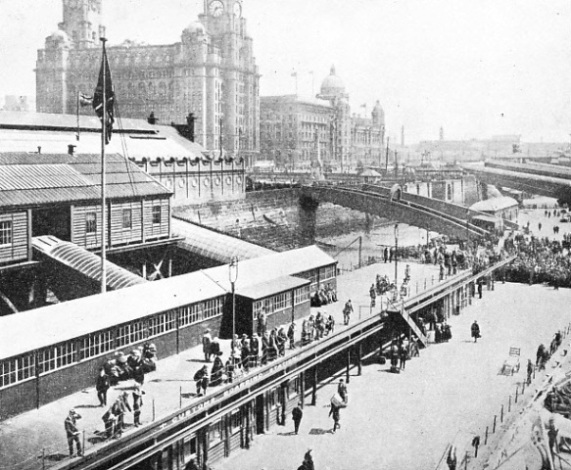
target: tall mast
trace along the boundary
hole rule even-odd
[[[106,176],[105,157],[107,109],[106,78],[106,50],[105,48],[106,38],[101,37],[100,39],[102,43],[103,51],[103,63],[102,68],[103,72],[103,119],[101,119],[102,126],[101,143],[101,229],[102,234],[101,238],[101,293],[106,293],[106,234],[107,230],[106,217]]]

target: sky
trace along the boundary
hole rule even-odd
[[[524,141],[569,142],[571,131],[571,0],[243,0],[243,14],[247,21],[247,28],[254,41],[254,50],[261,77],[261,95],[292,94],[296,89],[292,71],[298,71],[298,95],[309,96],[317,93],[332,64],[346,85],[353,113],[369,113],[378,99],[385,110],[388,135],[400,141],[401,126],[404,126],[406,143],[438,139],[441,125],[446,140],[490,137],[494,135],[519,134]],[[62,19],[62,0],[0,0],[0,95],[35,95],[34,69],[37,52]],[[110,46],[129,38],[154,44],[167,44],[179,41],[182,30],[202,11],[203,0],[104,0],[103,14]]]

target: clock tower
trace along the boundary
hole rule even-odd
[[[102,32],[101,18],[102,4],[102,0],[63,0],[63,22],[59,24],[59,28],[67,33],[72,43],[72,47],[80,49],[94,47],[99,47],[99,39]]]

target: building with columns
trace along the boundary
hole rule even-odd
[[[278,168],[303,169],[318,165],[332,171],[349,171],[361,165],[379,166],[383,153],[385,130],[385,121],[384,112],[378,100],[374,106],[370,116],[363,117],[351,112],[349,97],[343,82],[336,74],[335,69],[332,65],[330,73],[322,82],[319,94],[313,99],[306,99],[293,95],[271,96],[261,97],[260,146],[261,158],[274,161]]]
[[[122,117],[145,119],[153,112],[160,124],[183,123],[190,112],[195,116],[195,141],[209,150],[222,150],[229,156],[243,155],[247,162],[259,152],[259,74],[253,53],[253,40],[247,33],[242,0],[204,0],[203,12],[181,33],[181,42],[165,45],[146,45],[127,40],[119,45],[108,45],[107,51],[116,97],[117,114]],[[91,108],[79,108],[79,94],[91,95],[96,85],[101,59],[100,36],[105,34],[101,19],[103,0],[63,0],[63,19],[57,31],[46,38],[44,49],[38,50],[36,69],[37,111],[45,113],[76,114],[78,107],[81,114],[92,114]]]

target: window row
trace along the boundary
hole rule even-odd
[[[97,212],[94,211],[85,213],[85,227],[86,233],[91,234],[97,233]],[[133,229],[133,209],[129,208],[122,210],[122,229]],[[152,206],[152,224],[155,225],[161,224],[162,220],[162,208],[159,204]],[[0,246],[2,243],[2,222],[0,222]],[[11,239],[11,221],[10,223],[10,241]]]
[[[118,348],[143,341],[176,329],[177,317],[177,311],[171,311],[119,326],[114,331],[110,330],[94,333],[81,338],[42,349],[37,353],[37,373],[43,373],[59,369],[76,362],[110,352]],[[36,375],[36,365],[33,352],[16,358],[0,361],[0,388],[4,387],[23,381]],[[224,298],[218,298],[184,308],[179,311],[179,326],[189,325],[223,314]]]

